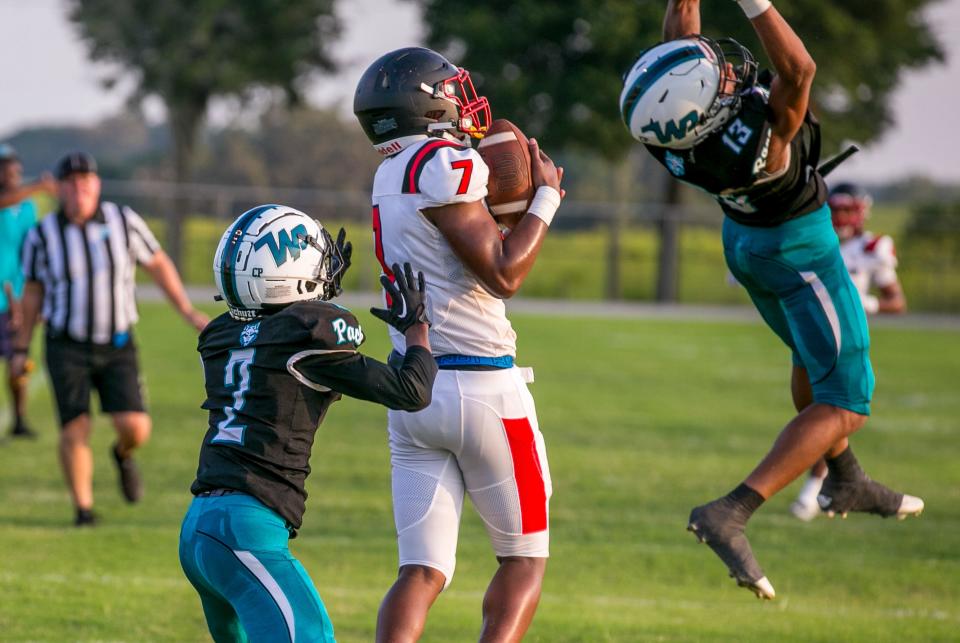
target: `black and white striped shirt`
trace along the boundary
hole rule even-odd
[[[68,337],[76,341],[108,344],[129,331],[138,318],[135,297],[135,264],[149,263],[160,248],[156,239],[140,216],[128,207],[104,201],[94,216],[81,225],[70,223],[62,211],[45,217],[27,234],[22,251],[22,266],[26,280],[41,282],[44,288],[42,316],[46,319],[48,334]]]

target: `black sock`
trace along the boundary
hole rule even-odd
[[[824,458],[830,475],[840,480],[848,480],[858,478],[862,472],[857,460],[849,446],[841,453],[833,458]]]
[[[762,504],[766,500],[758,492],[744,483],[742,483],[725,497],[729,500],[744,514],[744,518],[749,518]]]

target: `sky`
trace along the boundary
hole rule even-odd
[[[100,82],[112,69],[87,62],[85,50],[67,20],[64,0],[0,0],[0,60],[7,61],[0,93],[0,139],[27,125],[88,124],[120,111],[131,85],[123,82],[111,91],[102,89]],[[837,178],[870,181],[894,180],[909,175],[924,175],[942,181],[960,181],[960,128],[956,124],[960,110],[960,0],[942,0],[928,12],[929,20],[947,51],[948,64],[906,73],[893,101],[896,125],[880,140],[846,162],[837,173]],[[312,82],[307,97],[315,105],[339,104],[347,108],[357,79],[367,64],[380,54],[393,48],[419,43],[422,33],[415,3],[392,0],[351,0],[338,3],[346,30],[334,53],[344,68],[337,76]],[[235,106],[229,102],[215,105],[210,116],[214,122],[224,122],[236,116]],[[148,104],[147,114],[162,117],[162,107]]]

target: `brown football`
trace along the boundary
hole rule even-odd
[[[497,221],[511,227],[527,210],[535,192],[531,176],[531,163],[527,137],[512,123],[505,119],[495,119],[484,137],[479,143],[478,152],[489,168],[487,204],[491,213]]]

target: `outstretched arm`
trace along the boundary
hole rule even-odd
[[[665,42],[693,34],[699,34],[701,25],[700,20],[700,0],[669,0],[667,7],[663,25],[663,37]]]
[[[157,250],[150,261],[143,264],[144,269],[148,272],[152,279],[164,292],[170,302],[186,321],[195,327],[197,331],[202,331],[209,321],[208,316],[193,307],[185,290],[177,269],[167,254],[161,250]]]
[[[777,171],[787,163],[786,149],[802,124],[808,107],[810,91],[816,70],[816,64],[797,35],[777,10],[766,0],[741,0],[740,3],[748,17],[759,11],[751,18],[751,22],[776,73],[770,92],[769,105],[773,118],[772,134],[766,171]]]
[[[30,183],[8,190],[0,191],[0,208],[5,208],[25,200],[37,194],[44,193],[51,195],[56,194],[56,183],[50,174],[45,173],[40,180]]]

